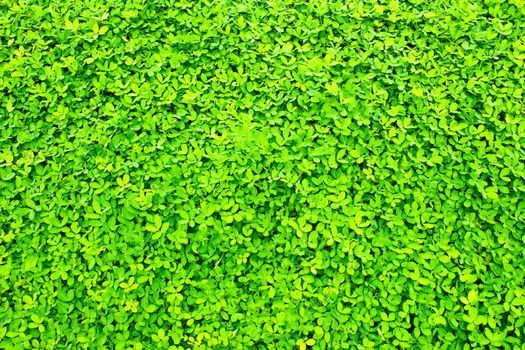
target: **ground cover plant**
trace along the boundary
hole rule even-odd
[[[0,349],[525,349],[525,116],[525,4],[524,0],[342,1],[163,1],[18,1],[0,0]]]

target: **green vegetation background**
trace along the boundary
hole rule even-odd
[[[0,349],[216,349],[525,349],[525,237],[525,125],[523,91],[525,84],[525,4],[524,0],[346,1],[1,1],[0,6]]]

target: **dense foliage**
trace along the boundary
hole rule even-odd
[[[525,104],[525,4],[524,0],[245,1],[47,1],[0,1],[0,348],[5,349],[439,349],[525,349]]]

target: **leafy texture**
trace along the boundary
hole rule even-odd
[[[521,0],[347,1],[166,1],[0,1],[0,349],[378,349],[523,349],[525,314],[525,105],[525,2]]]

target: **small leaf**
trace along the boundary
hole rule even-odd
[[[421,88],[413,88],[412,91],[413,94],[418,97],[423,97],[424,95],[424,90]]]
[[[160,229],[162,225],[162,219],[159,215],[155,215],[154,218],[154,223],[157,228]]]
[[[98,200],[94,199],[92,204],[93,208],[96,213],[101,213],[102,211],[102,209],[100,203],[99,204]]]
[[[473,302],[477,301],[477,292],[475,290],[471,290],[468,294],[468,301],[471,303],[475,303]]]
[[[155,232],[159,231],[159,228],[155,226],[150,224],[146,224],[145,229],[150,232]]]
[[[312,346],[316,344],[316,340],[314,339],[310,339],[306,340],[305,344],[309,346]]]
[[[237,23],[240,29],[244,29],[246,26],[246,22],[243,16],[239,16],[237,20]]]
[[[106,26],[102,26],[99,30],[99,32],[97,33],[102,34],[106,34],[104,33],[108,32],[109,28]]]

